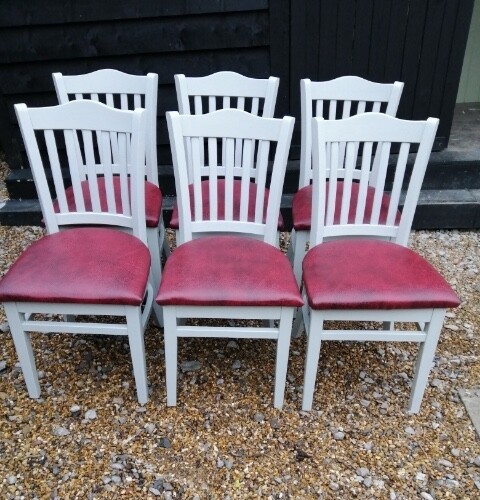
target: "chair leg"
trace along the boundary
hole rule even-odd
[[[22,324],[22,314],[19,312],[15,303],[4,303],[5,310],[12,336],[24,377],[28,392],[30,397],[35,399],[39,398],[41,393],[38,376],[29,333],[24,331]]]
[[[292,324],[294,308],[288,307],[283,307],[281,313],[279,325],[279,334],[277,342],[276,364],[274,393],[274,407],[280,409],[281,409],[283,405],[287,371],[290,342],[292,328]]]
[[[147,235],[148,245],[151,257],[151,271],[149,280],[153,289],[154,297],[156,296],[159,286],[161,278],[161,269],[160,252],[158,228],[147,228]],[[160,327],[163,327],[163,323],[162,308],[153,306],[153,315],[155,323]]]
[[[141,311],[139,307],[129,306],[125,308],[129,341],[134,375],[136,384],[138,402],[142,405],[148,402],[148,389],[146,365],[144,338],[144,332],[142,326],[141,315]]]
[[[305,321],[303,317],[302,308],[300,307],[294,311],[294,320],[292,330],[292,338],[296,339],[300,337],[302,334],[304,330],[304,321]]]
[[[292,265],[293,267],[294,247],[294,246],[296,238],[296,232],[294,228],[292,228],[289,244],[287,250],[287,257]]]
[[[165,324],[164,329],[165,357],[166,380],[167,402],[167,406],[176,406],[177,380],[177,351],[178,347],[176,310],[175,306],[164,306],[164,320]]]
[[[319,357],[321,345],[321,337],[323,329],[323,318],[320,312],[311,310],[310,313],[310,324],[308,330],[309,334],[308,335],[306,357],[305,362],[304,379],[302,401],[302,411],[310,411],[312,407],[314,390],[316,381]]]
[[[299,287],[301,285],[302,277],[302,265],[303,259],[305,255],[305,250],[308,239],[309,233],[308,231],[296,231],[295,236],[293,252],[293,270]]]
[[[166,236],[166,232],[163,220],[163,216],[160,221],[159,228],[159,246],[162,250],[164,256],[167,258],[170,256],[171,252],[167,237]]]
[[[409,403],[408,412],[413,414],[419,412],[424,393],[427,383],[429,374],[442,327],[445,314],[445,309],[434,309],[430,323],[426,327],[426,338],[420,347],[416,363],[414,374],[414,378]]]

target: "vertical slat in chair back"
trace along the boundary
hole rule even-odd
[[[158,186],[158,175],[156,133],[158,81],[158,75],[153,73],[145,75],[132,75],[111,69],[105,69],[82,75],[64,75],[57,73],[52,74],[59,103],[64,104],[74,99],[79,100],[91,100],[103,103],[110,107],[125,110],[133,110],[137,108],[145,108],[147,117],[146,158],[146,173],[148,181]],[[111,139],[114,171],[118,169],[119,145],[116,136],[112,132]],[[131,147],[127,141],[127,148]]]
[[[78,100],[54,107],[28,108],[23,104],[14,105],[39,196],[46,226],[49,233],[57,232],[61,226],[84,225],[109,225],[131,229],[134,235],[146,242],[144,170],[146,117],[144,110],[126,111],[114,109],[103,104],[85,100]],[[61,165],[68,166],[73,190],[67,191],[62,173]],[[54,205],[45,173],[49,168],[51,172],[57,200]],[[44,140],[46,144],[47,154],[42,157],[39,145]],[[66,163],[59,160],[63,156],[67,158]],[[131,173],[129,166],[134,166]]]
[[[294,119],[290,117],[279,119],[257,117],[241,110],[227,109],[203,115],[181,115],[175,112],[166,113],[174,166],[180,224],[180,241],[185,242],[203,233],[241,233],[258,237],[271,244],[275,245],[283,182],[293,128]],[[239,139],[245,142],[248,154],[253,154],[258,183],[251,185],[247,168],[236,180],[235,145]],[[275,153],[268,197],[266,193],[269,152],[275,148]],[[200,173],[204,143],[208,145],[206,163],[209,167],[208,174]],[[248,212],[250,196],[255,196],[255,209],[253,214]],[[235,204],[235,190],[240,182],[240,205]],[[192,163],[193,179],[189,178],[188,162]],[[224,151],[225,157],[222,166],[217,165]],[[205,198],[208,194],[209,210],[205,209]],[[259,145],[255,150],[248,150],[254,142]],[[223,184],[217,183],[220,175],[225,179]],[[264,221],[265,203],[267,203],[266,216]],[[219,193],[219,185],[224,192]],[[187,144],[191,145],[187,153]]]
[[[315,117],[330,120],[345,119],[355,115],[367,112],[381,112],[395,117],[403,88],[403,83],[399,82],[387,84],[372,82],[356,76],[345,76],[323,82],[313,82],[308,79],[301,80],[301,113],[302,117],[301,132],[300,188],[307,186],[312,180],[311,156],[312,152],[312,129],[311,118]],[[344,167],[346,148],[346,144],[340,144],[336,176],[341,179],[345,174]],[[353,171],[354,179],[358,179],[359,172]],[[333,175],[329,171],[326,176]]]
[[[278,89],[279,79],[275,77],[264,79],[249,78],[234,72],[224,71],[203,77],[186,77],[182,74],[175,75],[175,83],[180,114],[193,114],[198,115],[223,109],[236,109],[246,111],[256,116],[260,115],[269,118],[273,117]],[[248,168],[250,172],[250,178],[257,182],[257,174],[254,161],[254,151],[257,145],[251,141],[237,139],[234,144],[235,149],[234,166],[235,177],[243,179],[244,169]],[[209,175],[209,165],[205,165],[204,156],[209,146],[205,143],[200,152],[200,163],[202,167],[202,175]],[[221,168],[217,172],[219,176],[223,177],[227,151],[227,142],[222,142]],[[190,146],[187,141],[187,155],[190,154]],[[193,172],[189,171],[189,178],[192,179]]]
[[[355,236],[372,236],[384,238],[406,246],[423,179],[438,125],[438,119],[430,118],[425,121],[412,121],[402,120],[380,113],[367,113],[342,120],[331,121],[320,118],[313,118],[313,201],[311,238],[312,246],[321,243],[324,238]],[[341,179],[336,175],[338,159],[342,152],[345,147],[344,173]],[[377,161],[376,183],[372,185],[369,179]],[[418,152],[411,155],[411,144],[419,144]],[[391,154],[393,144],[399,147],[399,154]],[[403,190],[405,194],[403,209],[399,214]],[[384,194],[389,190],[390,196]]]

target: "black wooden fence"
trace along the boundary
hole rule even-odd
[[[8,0],[0,0],[0,143],[10,166],[15,170],[10,185],[18,181],[17,190],[29,174],[17,169],[28,168],[23,145],[14,114],[13,103],[24,102],[30,106],[56,104],[51,74],[58,71],[67,74],[77,74],[108,67],[136,74],[155,72],[159,74],[158,135],[159,163],[171,165],[164,111],[177,108],[173,80],[175,72],[198,76],[221,70],[231,70],[255,77],[279,76],[281,80],[276,115],[292,114],[298,118],[290,158],[299,157],[299,79],[307,77],[317,81],[347,74],[357,75],[380,82],[405,81],[405,86],[398,115],[404,118],[424,119],[429,116],[438,116],[441,120],[434,149],[441,150],[447,145],[474,0],[162,0],[81,0],[12,2]]]

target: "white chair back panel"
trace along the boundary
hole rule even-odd
[[[130,75],[114,69],[103,69],[86,74],[80,75],[63,75],[59,73],[54,73],[53,77],[56,84],[63,80],[62,87],[66,89],[67,94],[145,94],[147,87],[145,76],[141,75]],[[156,76],[152,72],[148,75]]]
[[[312,82],[308,79],[301,80],[301,109],[302,115],[300,177],[299,188],[306,186],[312,181],[311,157],[312,147],[312,137],[311,118],[315,117],[330,120],[344,119],[367,112],[383,113],[395,117],[403,88],[403,83],[399,82],[388,84],[373,82],[354,76],[344,76],[333,80],[322,82]],[[338,176],[343,177],[341,171],[343,167],[345,156],[345,144],[341,144],[338,157]]]
[[[368,113],[339,121],[313,119],[314,141],[314,187],[311,239],[313,245],[320,243],[325,237],[356,236],[362,235],[369,236],[387,237],[406,246],[418,197],[439,121],[430,117],[427,121],[414,122],[397,119],[380,113]],[[405,179],[411,143],[420,145],[416,154],[410,179]],[[345,147],[344,176],[340,178],[335,167],[344,145]],[[385,197],[385,186],[389,167],[394,170],[391,195]],[[401,217],[398,216],[402,188],[406,188],[406,197]],[[399,155],[391,155],[392,144],[399,145]],[[373,185],[370,180],[374,166],[376,179]],[[359,159],[359,150],[363,153]]]
[[[103,103],[110,107],[125,110],[132,110],[143,107],[146,111],[146,120],[147,124],[146,135],[146,173],[148,180],[158,186],[158,174],[156,136],[158,75],[153,73],[146,75],[132,75],[111,69],[102,69],[91,73],[80,75],[63,75],[59,73],[53,73],[53,78],[58,100],[63,104],[69,102],[73,97],[77,100],[90,100]],[[114,164],[118,163],[119,156],[117,138],[114,133],[111,136],[113,160]],[[129,141],[126,148],[130,147]]]
[[[271,77],[267,79],[261,79],[246,77],[234,72],[225,71],[202,77],[186,77],[182,74],[175,75],[175,83],[180,114],[194,114],[199,115],[213,112],[217,110],[233,108],[249,112],[254,115],[259,115],[260,111],[263,117],[273,117],[279,83],[279,78]],[[235,142],[235,158],[234,165],[235,169],[246,167],[253,168],[255,148],[259,146],[253,141],[247,142],[238,138]],[[224,140],[219,157],[220,166],[225,164],[226,150],[226,145]],[[191,146],[186,138],[187,155],[189,155]],[[249,178],[256,180],[256,174],[254,170]],[[204,157],[200,156],[200,163],[205,164]],[[189,178],[191,181],[193,173],[189,169]],[[242,177],[243,172],[239,172],[235,176]],[[204,145],[205,150],[210,146]],[[190,168],[193,162],[189,161]],[[201,156],[205,152],[201,150]]]
[[[181,241],[185,242],[193,238],[193,233],[209,232],[234,232],[257,235],[263,233],[265,241],[275,245],[282,188],[293,124],[293,118],[287,117],[282,120],[257,117],[243,111],[230,109],[218,111],[207,115],[181,115],[171,112],[167,116],[174,163],[180,222]],[[251,168],[243,169],[240,179],[235,179],[235,143],[239,139],[258,142],[257,151],[248,151],[248,159],[243,160],[249,162],[251,153],[255,153],[256,184],[250,184]],[[271,144],[276,147],[268,198],[266,194],[266,185],[269,153]],[[255,208],[253,221],[248,213],[249,201],[255,195]],[[223,157],[222,168],[217,165],[219,155],[217,149],[221,141]],[[208,169],[203,169],[205,140],[208,145],[207,157]],[[221,176],[225,192],[219,195],[219,178]],[[219,222],[218,217],[219,210],[223,212],[225,218]],[[264,221],[265,203],[267,203],[266,221]],[[189,180],[189,169],[193,174],[193,179]],[[203,209],[207,202],[209,207],[208,212]],[[208,182],[208,191],[204,191],[205,183]],[[241,205],[236,206],[239,197]],[[193,183],[193,188],[187,186]]]
[[[311,93],[311,99],[316,100],[324,99],[329,100],[369,101],[388,102],[391,98],[392,94],[397,92],[401,94],[403,87],[403,82],[395,82],[392,84],[387,84],[374,82],[355,76],[344,76],[329,81],[319,82],[312,82]]]
[[[74,101],[69,103],[53,107],[28,109],[23,103],[15,107],[37,189],[48,232],[53,233],[59,231],[59,226],[80,224],[115,225],[134,230],[133,234],[146,242],[144,199],[145,111],[140,109],[135,112],[116,110],[92,101]],[[66,150],[67,163],[72,183],[73,199],[71,191],[67,191],[61,169],[60,154],[64,155]],[[57,198],[56,205],[52,201],[45,173],[47,167],[51,170]],[[138,175],[129,176],[127,164],[135,165]],[[43,139],[48,150],[42,159],[39,144]],[[115,147],[119,162],[114,169],[113,159]],[[117,141],[112,148],[112,134]]]

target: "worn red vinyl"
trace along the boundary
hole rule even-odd
[[[303,303],[290,265],[285,255],[278,249],[266,243],[248,237],[228,236],[216,236],[197,239],[180,245],[169,258],[165,266],[156,302],[163,305],[254,306],[289,306],[298,307]]]
[[[140,305],[143,300],[150,269],[150,255],[147,247],[138,239],[133,236],[114,229],[100,228],[76,228],[45,236],[28,247],[13,265],[0,282],[0,302],[14,302],[71,303]]]
[[[310,250],[303,261],[303,279],[310,307],[317,309],[405,309],[457,307],[460,303],[456,294],[442,276],[423,258],[408,248],[389,242],[370,239],[344,239],[320,244]]]

